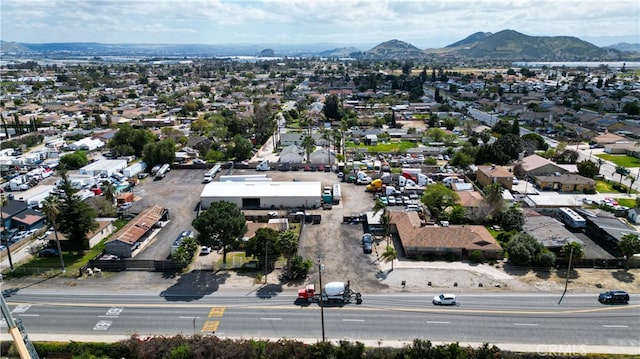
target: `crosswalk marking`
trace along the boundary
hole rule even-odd
[[[219,326],[220,322],[218,321],[205,321],[202,327],[201,332],[213,332],[215,333]]]
[[[212,307],[209,313],[208,317],[222,317],[224,313],[225,309],[224,307]]]

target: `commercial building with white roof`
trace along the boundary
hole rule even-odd
[[[321,182],[211,182],[205,186],[201,194],[201,208],[206,209],[210,206],[212,202],[227,201],[236,204],[239,208],[246,209],[274,209],[299,207],[306,208],[316,208],[320,206],[321,202],[322,186]]]

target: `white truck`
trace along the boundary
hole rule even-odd
[[[22,191],[26,190],[30,188],[29,179],[26,175],[19,175],[9,181],[9,186],[10,190],[15,191]]]
[[[264,160],[258,164],[256,168],[256,171],[268,171],[271,169],[270,164],[271,163],[267,160]]]

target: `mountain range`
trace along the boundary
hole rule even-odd
[[[561,36],[528,36],[513,30],[504,30],[496,33],[478,32],[442,48],[430,49],[421,49],[411,44],[395,39],[381,43],[363,52],[356,46],[338,47],[334,44],[305,44],[301,45],[267,44],[226,44],[214,45],[192,44],[115,44],[93,43],[47,43],[37,44],[0,41],[0,53],[3,57],[10,56],[35,57],[114,56],[144,56],[151,57],[216,56],[220,57],[229,56],[298,57],[302,56],[329,57],[344,57],[385,60],[390,59],[466,59],[520,61],[603,61],[640,60],[640,44],[630,44],[624,43],[603,47],[599,47],[575,37]]]

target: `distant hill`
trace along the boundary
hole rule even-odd
[[[351,57],[358,58],[362,56],[362,51],[355,47],[344,47],[340,48],[335,48],[331,50],[322,51],[317,54],[322,57],[335,58]]]
[[[636,43],[632,44],[628,43],[619,43],[611,45],[610,45],[605,48],[607,48],[614,49],[623,52],[633,52],[640,53],[640,43]]]
[[[452,48],[465,47],[474,45],[479,42],[484,40],[493,34],[489,32],[477,32],[461,40],[456,42],[452,44],[446,46],[445,48]]]
[[[560,61],[575,61],[598,60],[606,58],[609,52],[590,43],[574,37],[562,36],[549,37],[537,36],[528,36],[512,30],[504,30],[487,37],[468,47],[458,49],[456,54],[466,57],[478,59],[511,60]]]
[[[364,52],[363,56],[366,58],[377,59],[394,59],[424,57],[424,51],[408,43],[394,39],[380,44]]]
[[[174,57],[197,56],[205,57],[248,56],[260,56],[349,57],[358,59],[362,58],[375,60],[402,59],[462,60],[531,61],[637,61],[640,56],[640,44],[632,44],[622,43],[601,48],[575,37],[561,36],[528,36],[512,30],[504,30],[497,33],[477,32],[442,48],[422,50],[411,44],[395,39],[381,43],[363,52],[358,48],[369,48],[372,44],[354,44],[348,47],[330,43],[300,44],[218,44],[214,45],[200,44],[109,44],[88,42],[84,43],[23,43],[0,41],[0,54],[6,57],[16,56],[31,57],[44,56],[53,58],[117,56],[146,57]]]

